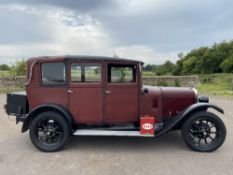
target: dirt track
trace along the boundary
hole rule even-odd
[[[206,174],[216,175],[227,174],[233,174],[232,168],[233,164],[233,100],[219,97],[211,97],[211,102],[219,105],[224,108],[225,112],[223,119],[227,126],[228,134],[224,145],[218,150],[212,153],[200,153],[189,150],[184,143],[179,132],[173,132],[158,138],[127,138],[105,137],[73,137],[64,150],[54,153],[44,153],[37,150],[31,143],[29,139],[28,132],[24,134],[20,133],[21,125],[15,125],[15,122],[8,119],[2,107],[5,102],[5,95],[0,95],[0,175],[17,174],[55,174],[53,175],[65,174],[69,175],[74,174],[108,174],[115,175],[134,174],[132,175],[154,174],[158,175],[163,174],[195,175]]]

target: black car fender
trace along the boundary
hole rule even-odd
[[[155,132],[155,136],[160,136],[172,130],[178,126],[182,124],[183,121],[187,119],[190,115],[196,112],[202,111],[206,111],[209,108],[215,109],[217,111],[223,114],[224,114],[224,110],[223,109],[219,107],[214,104],[206,103],[195,103],[187,108],[182,112],[180,113],[164,125],[164,127],[156,133]]]
[[[31,119],[32,119],[38,115],[38,114],[46,111],[50,111],[57,112],[63,115],[64,117],[67,121],[69,125],[71,130],[72,130],[75,122],[74,121],[72,114],[64,107],[60,105],[56,104],[44,104],[39,106],[38,106],[31,110],[25,119],[22,126],[21,132],[26,132],[28,130]]]

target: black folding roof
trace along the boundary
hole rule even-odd
[[[98,56],[90,56],[84,55],[86,56],[78,55],[71,55],[73,56],[67,55],[69,56],[65,56],[64,59],[69,60],[70,60],[87,61],[85,60],[90,61],[105,61],[120,62],[134,62],[143,64],[143,62],[136,60],[127,59],[123,58],[114,57]]]
[[[120,62],[137,63],[144,64],[143,62],[136,60],[127,59],[115,57],[98,56],[79,55],[67,55],[65,56],[44,56],[29,58],[28,61],[30,60],[31,61],[43,60],[50,59],[59,59],[64,60],[62,59],[69,61],[98,61],[115,62]]]

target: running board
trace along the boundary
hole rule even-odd
[[[121,131],[103,130],[86,129],[80,129],[76,130],[73,134],[73,135],[80,136],[121,136],[138,137],[154,137],[154,135],[144,135],[140,134],[140,131]]]

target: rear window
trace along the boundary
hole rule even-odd
[[[42,75],[42,83],[45,85],[61,85],[65,84],[66,80],[66,76],[65,65],[64,63],[45,63],[43,64],[42,65],[42,71],[41,69]]]

